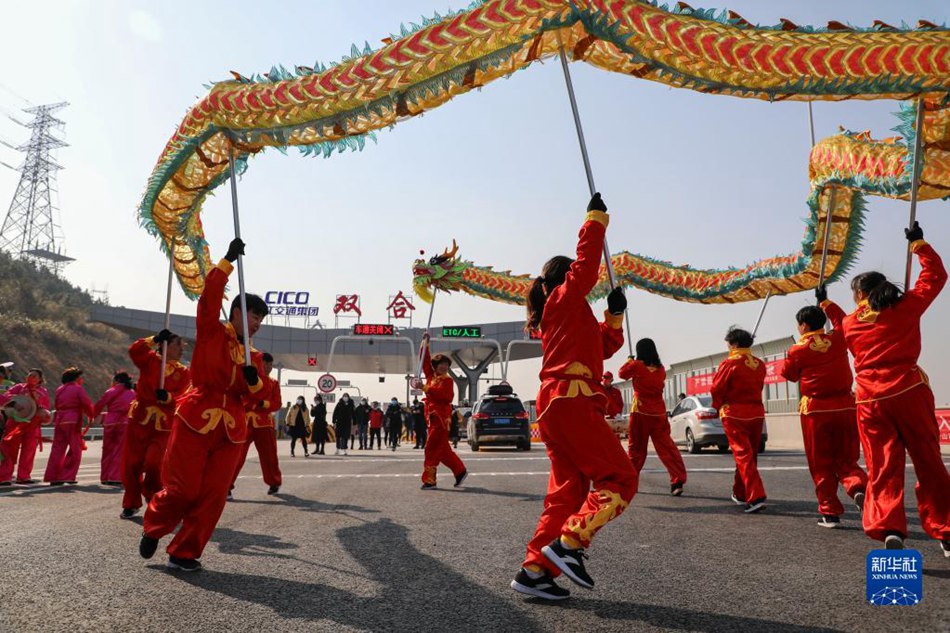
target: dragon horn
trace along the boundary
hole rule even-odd
[[[442,255],[445,259],[453,259],[456,255],[459,248],[457,244],[455,239],[453,238],[452,248],[451,251],[447,248]]]

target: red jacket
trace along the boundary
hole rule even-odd
[[[798,342],[789,349],[781,371],[782,377],[791,382],[799,382],[801,395],[800,412],[804,414],[854,409],[855,405],[852,390],[853,379],[846,344],[841,331],[836,329],[827,334],[822,330],[805,333]]]
[[[192,387],[178,402],[176,416],[191,429],[200,434],[207,434],[223,422],[228,437],[233,443],[245,442],[247,426],[245,416],[244,399],[251,394],[257,395],[264,387],[264,381],[260,380],[252,387],[248,386],[241,371],[245,363],[244,349],[230,323],[220,321],[225,286],[233,266],[224,259],[205,278],[205,287],[198,302],[196,323],[197,331],[191,367]],[[252,360],[257,366],[259,374],[263,376],[260,352]]]
[[[592,399],[602,412],[606,412],[607,398],[600,380],[603,374],[603,361],[611,357],[623,345],[622,315],[605,314],[605,322],[599,324],[587,300],[587,296],[597,283],[605,233],[609,217],[605,212],[590,211],[580,231],[576,259],[571,265],[563,284],[554,289],[547,298],[540,327],[543,353],[542,368],[540,373],[541,385],[537,400],[538,419],[542,417],[552,399],[564,397],[571,398],[582,396]]]
[[[139,377],[135,389],[136,396],[129,410],[128,415],[130,420],[144,425],[154,422],[156,429],[162,431],[171,431],[171,420],[174,414],[175,400],[189,388],[191,380],[190,371],[185,365],[177,361],[166,361],[164,389],[169,393],[169,401],[162,403],[157,402],[155,393],[158,388],[161,371],[161,358],[160,347],[154,343],[153,337],[138,339],[129,348],[128,353],[130,358],[139,370]]]
[[[369,415],[369,424],[371,429],[381,429],[383,425],[383,413],[381,409],[375,408],[371,408]]]
[[[852,314],[846,315],[840,307],[828,300],[821,305],[836,329],[842,329],[848,348],[853,355],[857,386],[856,396],[859,403],[895,396],[928,381],[926,375],[917,365],[921,349],[920,318],[942,290],[947,280],[947,273],[939,256],[929,244],[922,240],[911,244],[912,251],[917,254],[922,269],[916,283],[897,304],[877,313],[865,302],[860,303]]]
[[[748,348],[731,350],[729,355],[719,366],[710,391],[712,398],[712,407],[719,410],[721,419],[727,417],[739,420],[751,420],[764,418],[765,411],[762,399],[763,386],[767,371],[764,361],[754,356]]]
[[[452,411],[452,403],[454,399],[454,381],[450,375],[437,376],[431,362],[429,346],[424,347],[423,370],[426,380],[423,390],[425,394],[424,403],[427,421],[434,415],[438,416],[447,429],[450,423]]]
[[[603,384],[604,390],[608,400],[606,411],[607,417],[613,418],[622,413],[624,406],[623,396],[620,390],[611,384]]]
[[[94,406],[84,388],[76,382],[69,382],[56,389],[54,400],[56,410],[54,420],[55,424],[61,424],[81,422],[83,416],[94,417]]]
[[[278,381],[262,374],[263,387],[258,393],[251,395],[245,403],[247,423],[254,428],[274,428],[275,424],[274,415],[281,407],[282,398]]]
[[[631,358],[620,369],[619,376],[624,379],[631,379],[633,384],[634,396],[631,408],[631,413],[639,413],[647,415],[666,417],[666,406],[663,397],[666,376],[665,368],[647,366],[644,362]]]

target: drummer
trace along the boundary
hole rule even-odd
[[[42,370],[33,368],[29,372],[25,382],[11,386],[0,395],[0,406],[4,405],[18,396],[32,401],[31,413],[27,419],[18,419],[22,416],[8,416],[8,421],[0,442],[0,451],[4,459],[0,463],[0,486],[12,485],[14,466],[17,466],[16,484],[30,484],[35,482],[32,478],[32,470],[41,432],[40,425],[49,421],[50,398],[46,389],[43,385],[45,381]]]

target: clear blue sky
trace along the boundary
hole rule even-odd
[[[410,288],[410,264],[420,248],[439,250],[457,238],[463,258],[531,274],[552,254],[571,252],[588,196],[559,66],[550,62],[516,74],[379,135],[379,142],[361,153],[316,160],[270,152],[255,159],[240,185],[243,230],[248,244],[248,287],[260,291],[278,287],[308,289],[325,314],[340,291],[361,293],[368,322],[382,319],[389,294]],[[73,105],[61,112],[70,148],[59,151],[62,216],[68,253],[79,260],[67,269],[67,277],[81,286],[107,287],[113,304],[162,310],[166,264],[153,240],[137,226],[135,210],[155,159],[188,107],[204,92],[204,82],[227,78],[230,69],[246,74],[341,58],[354,42],[377,44],[401,25],[448,7],[425,0],[222,2],[76,0],[11,4],[6,10],[0,58],[6,60],[0,82],[36,104],[67,99]],[[809,143],[806,106],[703,95],[574,65],[572,69],[598,187],[611,207],[610,246],[702,267],[736,265],[797,249],[803,232]],[[724,330],[733,322],[752,327],[759,305],[707,306],[683,304],[637,292],[629,294],[634,336],[654,336],[665,361],[672,362],[721,349]],[[795,1],[732,0],[726,5],[753,22],[772,24],[784,16],[800,24],[825,24],[830,18],[867,26],[876,18],[892,23],[948,20],[950,9],[945,1]],[[878,269],[895,278],[902,277],[906,203],[871,199],[864,248],[855,270]],[[819,138],[835,133],[840,125],[890,137],[896,102],[816,104],[815,119]],[[933,378],[938,401],[950,402],[949,338],[950,294],[945,292],[925,319],[923,365]],[[522,310],[457,294],[437,307],[436,322],[460,324],[523,318]],[[206,204],[203,217],[214,257],[222,253],[231,235],[229,196],[224,188]],[[764,319],[760,341],[794,333],[793,312],[812,298],[801,295],[775,299]],[[918,214],[930,240],[946,254],[950,252],[950,214],[945,202],[923,203]],[[536,388],[537,363],[526,362],[513,373],[518,390],[528,394]],[[0,169],[0,204],[5,210],[16,183],[15,173]],[[0,139],[25,141],[25,130],[0,117]],[[361,379],[374,397],[401,391],[388,382],[382,391],[371,376]],[[0,107],[11,110],[24,104],[0,86]],[[831,297],[851,306],[844,284],[836,285]],[[174,310],[189,313],[195,306],[178,293]],[[0,161],[17,162],[18,155],[0,146]]]

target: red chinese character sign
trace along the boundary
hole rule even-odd
[[[358,323],[353,326],[353,335],[360,336],[395,336],[395,326],[391,324],[364,324]]]
[[[387,308],[388,317],[390,320],[399,319],[409,319],[411,327],[412,318],[412,314],[416,309],[412,302],[406,297],[402,291],[398,291],[396,295],[390,297],[390,302]]]
[[[950,445],[950,409],[938,409],[936,412],[939,430],[940,443],[946,445]]]
[[[715,373],[707,373],[704,374],[687,377],[686,391],[687,395],[693,395],[708,394],[712,386]]]
[[[338,319],[342,316],[354,316],[358,321],[362,314],[360,306],[360,298],[358,294],[347,295],[337,295],[335,304],[333,310],[335,317],[335,324],[337,328],[339,324]]]

